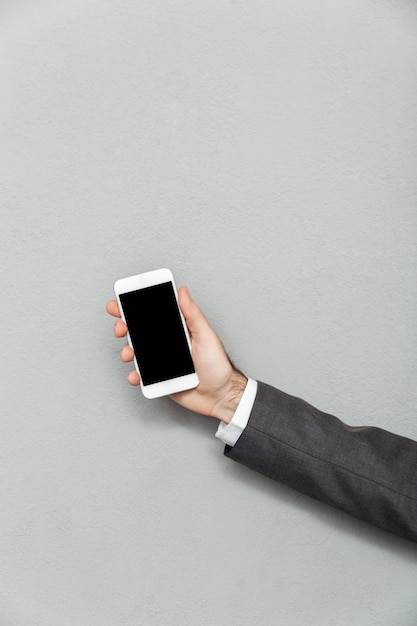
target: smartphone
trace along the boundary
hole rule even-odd
[[[114,287],[121,315],[128,328],[128,342],[134,352],[134,363],[139,374],[142,392],[146,398],[155,398],[194,388],[200,383],[192,359],[190,338],[186,324],[178,304],[177,291],[171,271],[164,268],[117,280]]]

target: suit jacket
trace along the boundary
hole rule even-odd
[[[321,412],[301,399],[291,396],[263,383],[258,383],[257,395],[247,426],[234,446],[226,446],[225,455],[314,498],[321,500],[359,518],[412,541],[417,541],[417,442],[374,427],[350,427],[334,416]]]

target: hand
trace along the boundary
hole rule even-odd
[[[170,396],[174,401],[188,409],[206,415],[210,415],[228,423],[231,419],[239,403],[247,382],[247,377],[234,367],[226,353],[220,340],[197,305],[191,298],[186,287],[181,287],[178,291],[178,298],[180,307],[183,314],[191,337],[192,357],[200,382],[197,388],[174,394]],[[107,304],[106,309],[109,314],[118,318],[114,327],[114,335],[119,338],[127,336],[127,328],[121,318],[116,299]],[[134,357],[133,351],[127,343],[121,350],[121,359],[125,362],[132,362]],[[139,385],[140,381],[138,372],[134,370],[128,374],[128,380],[131,385]]]

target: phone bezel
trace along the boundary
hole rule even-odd
[[[126,324],[126,321],[121,302],[120,295],[126,293],[168,282],[172,283],[173,288],[180,316],[183,326],[190,353],[192,354],[191,342],[186,323],[179,306],[177,290],[172,272],[167,267],[119,279],[115,282],[114,287],[120,313],[123,320]],[[196,372],[182,376],[147,385],[143,384],[140,370],[135,354],[134,359],[134,365],[140,377],[140,384],[143,395],[147,398],[151,399],[176,393],[194,388],[198,386],[199,382],[198,376]],[[132,342],[128,331],[127,339],[130,346],[133,350]]]

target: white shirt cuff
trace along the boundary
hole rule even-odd
[[[247,425],[257,392],[257,381],[249,378],[244,392],[231,421],[227,424],[221,421],[215,436],[224,443],[230,446],[234,446],[240,436]]]

